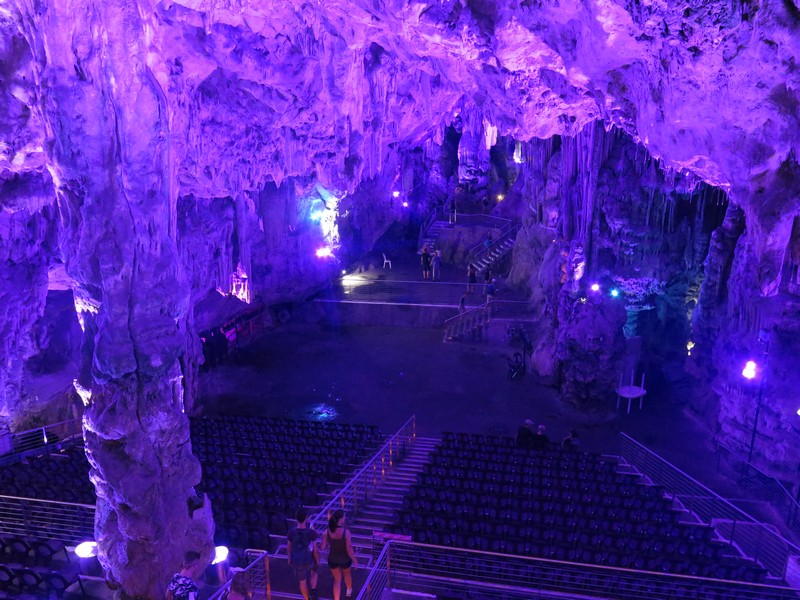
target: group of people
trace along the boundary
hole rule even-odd
[[[327,563],[333,577],[333,599],[339,600],[341,596],[341,582],[344,581],[346,587],[345,596],[350,599],[353,594],[353,586],[351,569],[359,565],[352,545],[350,532],[345,526],[345,515],[343,510],[336,510],[330,516],[326,530],[319,541],[319,534],[309,526],[308,514],[305,508],[300,508],[296,513],[297,525],[288,532],[287,539],[288,562],[299,584],[300,592],[305,600],[317,600],[318,567],[320,563],[319,553],[329,549]],[[198,600],[200,590],[194,581],[202,574],[205,567],[198,552],[190,551],[185,554],[181,570],[172,577],[166,593],[167,600]],[[253,591],[246,573],[239,570],[233,577],[225,600],[245,600],[252,597]]]
[[[516,444],[518,447],[542,450],[547,449],[550,444],[550,440],[546,432],[546,428],[544,424],[539,425],[534,433],[534,422],[530,419],[526,419],[518,429],[516,437]],[[561,440],[560,447],[565,450],[577,449],[580,443],[578,434],[575,429],[571,429],[565,437]]]
[[[316,600],[319,562],[319,552],[329,549],[328,566],[334,579],[333,590],[333,600],[339,600],[341,596],[341,583],[344,579],[347,599],[352,597],[353,591],[351,568],[359,566],[352,545],[350,532],[345,526],[345,511],[337,510],[332,513],[328,521],[328,526],[318,546],[318,534],[308,525],[308,514],[304,508],[300,508],[296,514],[297,526],[289,531],[287,536],[289,563],[299,584],[301,594],[305,600]]]
[[[421,263],[424,280],[441,280],[442,276],[441,273],[442,255],[440,250],[436,250],[432,253],[427,245],[423,247],[421,255]]]

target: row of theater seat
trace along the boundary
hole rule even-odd
[[[269,533],[284,535],[287,531],[287,521],[301,505],[315,505],[319,503],[318,494],[327,490],[327,482],[340,483],[377,448],[381,440],[380,432],[372,426],[253,417],[225,416],[217,419],[191,419],[192,444],[203,468],[203,480],[199,488],[211,498],[217,529],[217,541],[231,546],[268,549]]]
[[[713,542],[713,529],[704,525],[678,522],[684,514],[674,510],[660,487],[638,483],[636,475],[616,472],[616,462],[598,455],[550,448],[543,450],[517,448],[511,439],[449,434],[436,449],[396,516],[394,532],[409,535],[416,541],[564,560],[660,571],[752,581],[765,581],[766,570],[751,563],[720,566],[721,555],[739,555],[731,545]]]
[[[261,547],[265,536],[256,531],[251,535],[242,530],[242,523],[258,523],[260,528],[280,534],[286,534],[286,520],[301,505],[317,505],[319,493],[327,491],[327,482],[340,483],[377,448],[381,441],[380,431],[372,426],[236,416],[225,416],[218,418],[190,418],[191,440],[203,468],[203,479],[197,491],[208,493],[218,525],[219,542],[229,542],[226,536],[242,546]],[[46,455],[0,469],[0,489],[7,495],[94,505],[96,497],[88,476],[89,465],[82,447],[73,447],[55,455]]]
[[[37,598],[62,597],[67,589],[76,583],[83,592],[83,586],[76,568],[70,561],[68,550],[62,541],[17,535],[2,535],[0,539],[0,591],[13,596],[28,595]]]
[[[56,571],[41,567],[27,567],[12,563],[10,564],[0,564],[0,591],[7,592],[13,597],[23,594],[28,594],[35,598],[63,597],[67,589],[77,584],[85,597],[85,591],[79,575],[76,571]]]

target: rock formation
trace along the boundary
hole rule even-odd
[[[759,331],[770,345],[758,453],[776,461],[796,461],[796,368],[800,193],[797,172],[800,12],[792,0],[735,3],[538,0],[407,2],[400,0],[299,1],[13,0],[0,4],[0,204],[0,326],[4,415],[18,405],[20,365],[31,352],[24,341],[43,305],[48,264],[63,260],[85,328],[80,385],[87,391],[86,438],[98,494],[100,558],[128,595],[155,598],[186,547],[208,548],[210,524],[191,520],[185,505],[200,474],[189,448],[184,402],[190,403],[199,353],[191,307],[213,288],[271,302],[298,298],[338,271],[354,244],[368,250],[392,224],[417,221],[450,194],[507,190],[506,204],[488,208],[523,220],[511,277],[543,302],[552,325],[535,355],[558,344],[558,356],[537,361],[551,375],[566,358],[592,352],[593,344],[577,339],[569,323],[595,323],[607,342],[621,319],[615,308],[589,319],[591,304],[579,305],[589,276],[606,276],[626,293],[629,328],[655,310],[671,316],[653,322],[679,329],[695,343],[691,367],[704,388],[720,398],[696,407],[719,424],[719,433],[747,445],[754,391],[741,388],[739,362],[759,349]],[[390,192],[396,188],[411,200],[406,214]],[[594,375],[573,372],[568,381],[588,382]],[[57,206],[58,242],[43,230],[54,224]],[[577,401],[587,386],[566,386]],[[330,248],[331,258],[316,259],[315,250]],[[728,203],[725,224],[710,237]]]

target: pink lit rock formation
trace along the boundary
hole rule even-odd
[[[797,163],[800,43],[798,9],[790,0],[749,3],[684,3],[589,0],[414,3],[365,0],[317,2],[82,0],[76,2],[15,0],[0,5],[0,173],[4,182],[31,174],[54,185],[1,198],[3,211],[25,222],[56,200],[60,219],[59,248],[86,324],[82,385],[93,392],[86,415],[87,444],[98,494],[101,559],[129,595],[156,598],[186,547],[208,548],[210,524],[191,520],[185,506],[200,473],[187,445],[187,422],[181,411],[198,354],[191,307],[210,290],[226,286],[239,266],[251,278],[253,295],[268,301],[297,298],[334,273],[334,261],[319,266],[312,253],[325,239],[303,226],[299,214],[320,186],[351,207],[366,249],[401,215],[385,191],[396,182],[415,182],[405,156],[416,147],[429,147],[425,160],[441,162],[430,181],[439,190],[419,202],[438,200],[458,176],[486,186],[493,143],[565,137],[559,158],[535,159],[515,184],[519,212],[528,222],[516,255],[532,263],[511,276],[551,302],[552,314],[566,314],[561,286],[574,287],[576,270],[626,269],[629,279],[649,251],[662,254],[647,277],[680,278],[671,261],[685,261],[686,273],[699,266],[707,241],[686,224],[663,242],[653,237],[652,215],[667,215],[681,193],[669,176],[641,186],[653,192],[623,194],[613,166],[640,162],[613,156],[602,123],[626,132],[673,174],[682,169],[729,193],[729,224],[712,239],[694,330],[699,375],[722,399],[705,412],[719,416],[723,433],[741,440],[748,425],[739,396],[728,393],[740,358],[761,330],[796,332],[796,287],[790,286],[800,211],[800,181]],[[36,237],[9,227],[7,214],[0,223],[0,279],[3,379],[8,404],[16,402],[17,365],[29,352],[6,335],[23,335],[42,308],[44,276],[51,254],[36,252]],[[764,413],[776,459],[792,460],[796,395],[767,384],[780,400]],[[771,345],[775,383],[792,368],[798,337],[782,333]],[[693,302],[700,270],[676,284],[672,302]],[[540,198],[533,222],[521,191]],[[554,341],[567,321],[555,321],[549,336]],[[669,240],[687,243],[685,254]],[[451,124],[462,130],[454,143]]]

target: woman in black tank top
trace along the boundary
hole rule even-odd
[[[341,595],[341,582],[343,574],[346,586],[346,597],[351,598],[353,593],[351,567],[357,567],[358,563],[351,544],[350,531],[344,527],[345,519],[343,510],[337,510],[332,513],[328,523],[328,528],[323,537],[321,549],[330,548],[328,559],[328,565],[334,578],[333,593],[334,600],[339,600]]]

